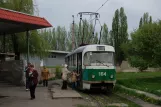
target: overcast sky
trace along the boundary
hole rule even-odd
[[[77,13],[82,12],[88,12],[86,11],[94,12],[107,0],[36,0],[39,10],[39,16],[44,17],[54,26],[52,27],[57,27],[58,25],[63,26],[65,26],[68,30],[69,28],[69,26],[72,21],[72,15],[75,15],[75,19],[77,24],[79,20],[79,17],[77,17]],[[110,0],[98,11],[100,14],[101,15],[100,20],[102,24],[105,23],[108,25],[109,29],[111,29],[112,20],[115,10],[121,7],[124,7],[128,20],[128,25],[129,31],[131,31],[136,28],[138,27],[139,21],[144,12],[149,12],[150,16],[151,14],[153,18],[153,20],[161,19],[161,0]],[[97,30],[99,29],[99,25],[97,25]]]

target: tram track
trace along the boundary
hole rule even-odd
[[[105,95],[101,93],[87,93],[85,94],[90,100],[91,101],[95,103],[97,107],[103,107],[108,106],[109,102],[108,104],[109,98],[108,100],[108,95],[105,94]]]
[[[88,96],[89,96],[94,100],[97,105],[97,107],[102,107],[101,103],[100,103],[96,97],[97,96],[91,95],[93,94],[88,94]]]

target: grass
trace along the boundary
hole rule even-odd
[[[92,106],[86,105],[78,104],[77,107],[94,107]]]
[[[126,95],[130,95],[134,97],[137,97],[145,101],[146,102],[153,103],[151,104],[161,105],[161,101],[159,100],[158,100],[151,98],[148,97],[143,94],[139,94],[134,91],[130,90],[123,89],[123,88],[117,85],[116,85],[114,89],[115,93],[118,93],[124,95],[125,94]]]
[[[117,84],[120,84],[130,88],[141,90],[147,92],[154,94],[158,96],[161,96],[161,84],[160,86],[161,80],[161,72],[141,72],[137,73],[117,73]]]
[[[121,97],[115,94],[110,94],[112,95],[106,96],[106,102],[103,103],[105,104],[109,104],[118,103],[122,103],[126,104],[130,107],[142,107],[138,105],[133,102],[131,102],[131,101]],[[88,95],[85,93],[80,93],[83,97],[88,98]],[[95,99],[98,99],[96,100],[102,102],[102,97],[100,97]],[[77,106],[80,107],[90,107],[92,106],[88,106],[84,105],[85,106],[81,105],[83,106]],[[117,106],[104,106],[107,107],[119,107]]]
[[[129,100],[126,99],[113,94],[114,95],[110,96],[108,102],[113,103],[124,103],[128,105],[130,107],[142,107],[134,103]],[[106,106],[109,107],[111,106]]]

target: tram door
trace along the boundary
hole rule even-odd
[[[80,74],[79,78],[79,82],[78,87],[80,87],[81,89],[82,85],[82,53],[78,53],[77,56],[77,73]]]

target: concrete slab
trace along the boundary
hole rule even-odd
[[[8,96],[4,98],[0,97],[0,107],[77,107],[77,105],[81,105],[83,104],[88,105],[88,102],[87,102],[82,99],[57,99],[53,100],[51,97],[51,93],[48,89],[47,87],[42,87],[42,85],[38,85],[38,87],[36,89],[36,99],[34,100],[30,100],[30,92],[25,90],[25,87],[18,87],[14,86],[10,87],[7,87],[5,83],[1,82],[0,81],[0,86],[3,86],[1,87],[0,88],[0,96]],[[49,85],[52,83],[50,80]],[[54,82],[55,84],[55,81]],[[55,85],[54,86],[55,88]]]
[[[68,87],[68,90],[61,90],[61,87],[59,86],[53,86],[55,87],[50,90],[53,92],[52,97],[53,99],[66,98],[80,98],[81,100],[82,97],[77,91],[73,90],[72,89]]]

